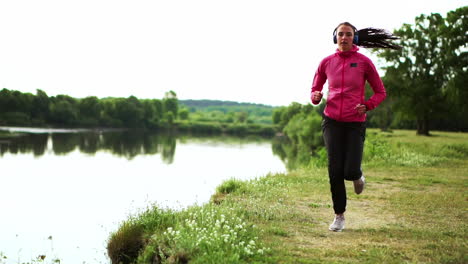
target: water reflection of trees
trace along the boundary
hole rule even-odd
[[[309,166],[315,166],[322,167],[327,166],[327,155],[326,151],[324,147],[319,147],[314,149],[304,144],[301,145],[295,144],[285,137],[278,137],[273,139],[272,144],[272,149],[273,153],[281,159],[285,165],[288,170],[292,170],[296,169],[300,167]]]
[[[29,134],[31,135],[17,137],[8,139],[3,139],[0,143],[0,155],[2,156],[6,153],[16,154],[25,153],[32,153],[36,156],[40,156],[44,154],[47,148],[48,134]]]
[[[83,153],[93,155],[98,151],[108,151],[115,155],[131,159],[139,155],[148,155],[161,154],[162,160],[166,163],[172,163],[174,157],[176,145],[176,139],[174,135],[153,133],[142,131],[127,131],[123,132],[108,132],[100,133],[96,132],[82,133],[63,133],[41,134],[25,134],[22,136],[1,141],[0,144],[0,157],[7,153],[17,154],[22,153],[32,153],[37,157],[42,156],[47,151],[51,151],[56,155],[65,155],[73,151],[78,150]]]
[[[310,150],[305,149],[298,146],[294,144],[289,140],[285,136],[280,138],[275,138],[272,142],[272,149],[273,153],[281,159],[285,165],[288,170],[292,170],[305,165],[309,163],[314,158],[314,154],[310,152]]]

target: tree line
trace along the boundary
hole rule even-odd
[[[76,98],[66,95],[49,96],[42,90],[38,89],[35,94],[5,89],[0,90],[0,125],[7,126],[71,127],[96,128],[133,128],[157,130],[175,130],[181,132],[186,132],[216,134],[224,133],[238,135],[254,134],[266,136],[271,136],[275,133],[271,120],[271,114],[273,110],[271,106],[213,100],[193,100],[179,101],[175,92],[168,91],[162,99],[139,99],[134,96],[126,98],[104,98],[100,99],[94,96],[83,98]]]
[[[172,124],[177,117],[178,113],[178,103],[176,95],[173,91],[167,92],[163,99],[139,99],[133,96],[126,98],[105,98],[99,99],[94,96],[79,99],[66,95],[49,96],[42,90],[38,89],[36,94],[21,92],[4,88],[0,92],[0,125],[35,126],[85,127],[142,128],[157,128],[166,127]]]

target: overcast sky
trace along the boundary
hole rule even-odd
[[[49,95],[65,94],[79,98],[88,96],[107,97],[126,97],[133,95],[139,98],[162,98],[167,91],[174,90],[180,99],[214,99],[288,106],[293,101],[307,104],[314,72],[321,59],[334,52],[336,48],[332,41],[332,32],[338,23],[348,21],[354,24],[358,29],[370,26],[392,30],[400,27],[404,23],[413,23],[415,17],[421,14],[439,13],[445,16],[448,11],[467,5],[468,0],[411,0],[364,1],[236,0],[230,1],[216,0],[130,1],[108,0],[53,1],[23,0],[0,0],[0,88],[35,93],[36,89],[42,89]],[[363,51],[377,63],[373,54]]]

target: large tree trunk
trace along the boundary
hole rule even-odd
[[[427,136],[431,135],[429,133],[429,122],[427,118],[423,117],[424,118],[418,118],[417,121],[417,135],[422,135]]]

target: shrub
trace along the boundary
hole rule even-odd
[[[143,225],[132,220],[123,223],[117,231],[111,235],[107,247],[108,255],[112,263],[117,264],[127,264],[134,263],[134,261],[138,256],[139,253],[144,246],[143,235],[144,230]]]
[[[234,179],[230,179],[223,182],[223,183],[216,188],[216,190],[218,193],[227,194],[232,193],[236,191],[241,190],[245,187],[246,183],[246,182],[240,180]]]

